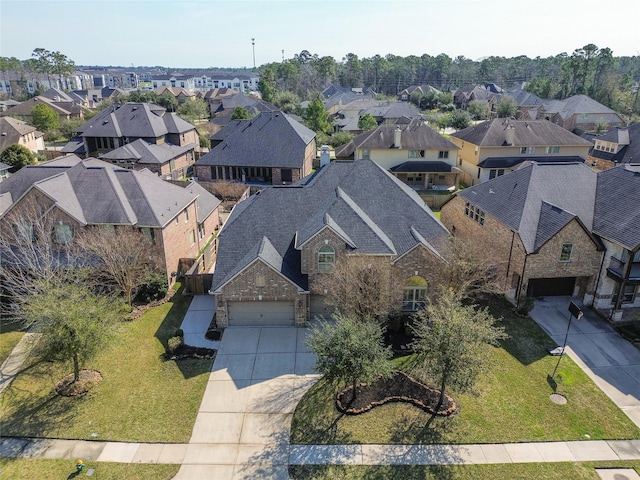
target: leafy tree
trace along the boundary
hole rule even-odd
[[[258,88],[261,94],[262,99],[267,102],[273,103],[277,97],[276,81],[274,69],[271,67],[267,67],[262,70],[260,75],[260,79],[258,84]]]
[[[449,92],[441,92],[438,97],[438,102],[443,105],[452,104],[454,99],[453,97],[453,93]]]
[[[415,340],[412,345],[419,370],[423,372],[435,381],[440,386],[440,397],[434,412],[438,412],[443,403],[446,387],[452,388],[461,393],[471,390],[474,386],[478,376],[488,368],[488,351],[491,345],[497,345],[498,340],[505,338],[504,329],[495,325],[496,319],[490,315],[486,308],[481,309],[474,305],[463,305],[455,293],[450,290],[442,293],[435,302],[428,305],[426,309],[417,313],[414,328]]]
[[[361,382],[370,382],[382,377],[387,377],[391,374],[392,368],[390,361],[392,354],[390,347],[384,347],[382,326],[373,322],[361,322],[349,316],[336,315],[333,322],[322,321],[312,327],[307,340],[307,344],[317,356],[316,371],[324,375],[328,380],[344,382],[346,386],[352,386],[352,400],[356,399],[357,385]]]
[[[606,132],[609,128],[608,122],[602,118],[601,118],[596,122],[595,129],[596,133],[601,134]]]
[[[208,136],[204,134],[199,134],[199,146],[202,148],[210,149],[211,147],[211,142]]]
[[[364,131],[372,130],[378,126],[376,119],[375,119],[371,114],[367,113],[360,117],[358,124],[358,128]]]
[[[534,77],[526,84],[524,89],[528,92],[532,93],[539,97],[543,99],[551,99],[555,97],[560,90],[560,86],[558,83],[547,77]]]
[[[451,126],[452,118],[452,114],[450,113],[445,113],[443,114],[438,116],[436,120],[436,124],[439,129],[443,130]]]
[[[178,105],[177,110],[177,115],[189,122],[194,122],[208,117],[208,104],[204,100],[195,98],[197,99],[188,100]]]
[[[175,96],[166,91],[161,95],[157,96],[157,101],[156,99],[157,104],[165,108],[170,112],[174,112],[178,106],[178,102]]]
[[[471,124],[471,120],[470,116],[468,112],[463,110],[455,110],[451,115],[451,126],[456,129],[459,130],[466,128]]]
[[[44,103],[37,103],[32,110],[31,114],[32,116],[32,124],[39,130],[43,131],[45,133],[58,127],[59,123],[59,117],[53,109]]]
[[[280,110],[286,113],[290,113],[297,114],[300,112],[300,98],[295,93],[291,92],[280,92],[277,97],[274,103]]]
[[[517,112],[518,106],[514,98],[505,94],[500,100],[497,105],[497,115],[499,118],[514,117]]]
[[[61,122],[58,129],[62,137],[68,140],[72,138],[76,133],[79,127],[87,121],[85,119],[77,118],[72,118],[70,119],[66,119]]]
[[[237,106],[239,107],[235,107],[230,118],[232,119],[230,120],[247,120],[251,119],[251,116],[246,108],[242,106]]]
[[[77,243],[80,252],[84,255],[88,254],[96,259],[93,276],[99,285],[115,283],[124,295],[127,304],[131,306],[138,288],[145,283],[150,274],[158,271],[160,267],[157,262],[158,254],[155,248],[143,233],[136,229],[122,226],[117,228],[87,228],[78,236]]]
[[[350,142],[354,136],[350,132],[340,131],[335,133],[328,138],[328,144],[335,148]]]
[[[318,98],[312,100],[306,109],[302,117],[307,127],[316,132],[330,133],[332,129],[331,123],[329,121],[329,116],[324,105]]]
[[[474,100],[469,103],[467,110],[473,119],[484,120],[488,118],[489,114],[489,106],[487,102],[485,102]]]
[[[4,163],[11,166],[11,171],[15,172],[26,165],[33,165],[37,163],[37,158],[35,154],[23,145],[13,144],[0,153],[0,162]]]

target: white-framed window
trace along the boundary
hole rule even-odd
[[[466,202],[465,207],[465,215],[472,219],[481,225],[484,225],[485,221],[485,212],[478,207],[473,206],[468,202]]]
[[[329,246],[325,245],[320,248],[318,252],[318,273],[327,273],[332,272],[335,261],[335,252],[333,248]]]
[[[55,226],[55,239],[57,243],[61,244],[66,245],[71,243],[73,239],[73,229],[71,225],[63,224],[59,224]]]
[[[203,239],[205,235],[205,228],[204,223],[200,223],[199,225],[198,223],[198,233],[199,239]]]
[[[190,230],[189,235],[190,244],[192,245],[195,244],[196,237],[195,236],[195,232],[194,230]]]
[[[361,157],[362,160],[370,160],[370,150],[362,150]]]
[[[427,296],[427,282],[422,276],[414,276],[409,278],[403,289],[403,297],[402,310],[407,311],[417,311],[425,307]]]
[[[185,208],[184,212],[185,222],[186,223],[187,223],[189,219],[188,212],[188,208]]]
[[[424,150],[409,150],[408,153],[408,158],[424,158],[425,154]]]
[[[520,148],[520,153],[523,154],[533,154],[535,151],[535,147],[531,146],[527,147],[525,146]]]
[[[148,227],[141,227],[140,230],[142,234],[143,234],[145,238],[150,244],[154,244],[154,231],[152,228]]]
[[[636,289],[636,285],[631,285],[627,284],[623,289],[622,296],[622,303],[633,303],[635,299]],[[616,305],[618,298],[618,284],[614,289],[614,293],[611,300],[612,305]]]
[[[265,287],[266,285],[266,279],[264,274],[260,273],[257,273],[255,279],[255,283],[256,287]]]
[[[571,261],[572,252],[573,246],[574,245],[570,243],[566,243],[562,245],[562,247],[560,257],[560,262],[567,262]]]
[[[449,157],[449,151],[439,151],[438,158],[441,159],[448,159]]]
[[[547,146],[546,149],[546,153],[549,154],[555,153],[559,153],[559,146]]]
[[[492,179],[505,174],[505,169],[491,169],[489,172],[489,179]]]

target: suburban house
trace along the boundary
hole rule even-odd
[[[0,162],[0,182],[1,182],[7,179],[11,174],[10,172],[11,166],[4,163]]]
[[[450,138],[460,149],[458,157],[458,165],[466,174],[464,180],[467,184],[474,185],[508,173],[515,169],[524,161],[549,162],[561,163],[583,161],[587,158],[591,146],[590,142],[547,120],[515,120],[511,118],[500,118],[486,121],[451,134]]]
[[[640,164],[626,164],[597,173],[597,188],[594,217],[593,231],[604,244],[606,251],[596,290],[594,306],[611,315],[612,320],[620,320],[622,316],[622,309],[629,307],[640,307]]]
[[[84,114],[82,106],[72,102],[61,101],[57,102],[46,97],[42,96],[36,96],[17,105],[4,112],[0,113],[0,116],[11,116],[15,118],[19,118],[28,122],[32,121],[32,111],[35,106],[39,104],[44,104],[51,108],[58,116],[60,122],[74,118],[84,118]]]
[[[599,170],[607,169],[622,164],[636,163],[640,162],[640,122],[626,127],[617,127],[600,136],[593,137],[594,144],[587,159],[593,167]]]
[[[218,230],[220,223],[218,212],[219,200],[194,182],[184,186],[178,186],[163,180],[147,170],[138,171],[120,168],[94,158],[82,159],[74,155],[69,155],[35,166],[26,166],[0,184],[0,228],[9,226],[14,219],[14,214],[19,215],[35,202],[55,218],[53,240],[68,245],[81,230],[96,227],[123,229],[131,228],[141,231],[157,251],[170,285],[174,283],[179,272],[180,260],[184,258],[195,258],[200,250]]]
[[[196,98],[196,94],[191,91],[185,89],[181,87],[173,87],[161,86],[155,90],[156,95],[161,95],[165,94],[173,96],[179,104],[192,100]]]
[[[314,132],[282,112],[276,111],[262,113],[250,120],[233,120],[222,130],[212,136],[212,150],[195,163],[195,172],[199,181],[227,180],[251,183],[280,185],[296,182],[311,173],[313,161],[317,154],[316,141]]]
[[[359,134],[349,143],[338,147],[335,152],[336,158],[346,160],[371,160],[390,172],[406,184],[418,189],[456,189],[460,170],[456,167],[459,148],[452,142],[436,132],[420,119],[414,119],[406,123],[380,125],[376,129]]]
[[[417,310],[425,303],[428,287],[441,260],[437,247],[449,234],[415,192],[372,161],[364,160],[353,162],[333,161],[310,177],[292,186],[269,187],[237,204],[218,236],[218,255],[210,291],[216,298],[216,322],[219,327],[242,325],[305,325],[309,319],[330,314],[331,310],[325,302],[325,292],[319,285],[320,279],[332,274],[335,263],[357,256],[367,256],[372,262],[390,259],[393,264],[393,273],[405,288],[398,302],[407,311]]]
[[[216,88],[199,95],[208,103],[211,117],[210,125],[214,126],[214,132],[220,130],[230,123],[235,108],[240,107],[245,108],[250,116],[254,117],[263,112],[279,111],[277,107],[254,96],[241,93],[229,88]]]
[[[440,95],[441,91],[430,85],[413,85],[401,91],[398,95],[398,100],[406,102],[411,99],[411,95],[415,94],[420,95],[425,95],[432,92]]]
[[[471,102],[475,101],[485,103],[487,104],[491,115],[495,115],[497,109],[497,105],[503,96],[503,89],[492,83],[481,85],[471,85],[457,89],[454,93],[454,104],[456,108],[466,110]]]
[[[526,297],[569,295],[580,297],[587,306],[593,303],[605,249],[603,242],[593,230],[600,220],[594,212],[599,175],[583,163],[551,164],[533,162],[511,173],[460,191],[441,207],[441,221],[455,237],[471,240],[481,246],[480,251],[494,262],[503,279],[506,297],[514,301],[521,301]],[[618,193],[608,192],[613,198]]]
[[[169,162],[169,168],[153,167],[157,174],[170,175],[175,179],[185,175],[187,167],[193,163],[195,150],[199,145],[199,138],[195,127],[174,114],[167,112],[165,108],[155,104],[131,102],[111,105],[77,129],[79,135],[65,146],[65,150],[88,157],[101,157],[115,150],[139,140],[145,143],[139,142],[135,146],[110,155],[107,160],[126,166],[133,166],[138,164],[136,157],[142,150],[146,150],[145,160],[150,161],[150,151],[164,161],[160,162],[154,160],[149,163],[157,164]],[[151,147],[152,144],[161,148]]]
[[[44,141],[44,134],[40,132],[34,127],[20,120],[10,117],[0,117],[0,153],[13,144],[18,144],[25,147],[34,153],[42,152],[45,148]]]
[[[100,160],[125,168],[138,170],[146,169],[167,180],[174,180],[186,177],[188,168],[194,163],[194,144],[187,144],[183,146],[165,143],[159,144],[149,143],[142,139],[138,139],[100,156]]]

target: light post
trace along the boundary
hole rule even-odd
[[[568,336],[571,325],[572,318],[575,316],[577,320],[583,317],[583,313],[577,305],[573,302],[571,302],[568,309],[570,313],[569,321],[564,340],[561,352],[557,363],[551,376],[551,380],[554,380],[554,377],[559,365],[561,360],[564,355],[568,338]]]
[[[254,71],[256,67],[255,54],[255,38],[251,38],[252,43],[253,57],[253,65]]]

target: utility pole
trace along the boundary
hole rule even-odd
[[[284,63],[284,49],[282,49],[282,63]]]
[[[252,43],[253,57],[253,65],[254,71],[256,67],[255,54],[255,38],[251,38]]]

